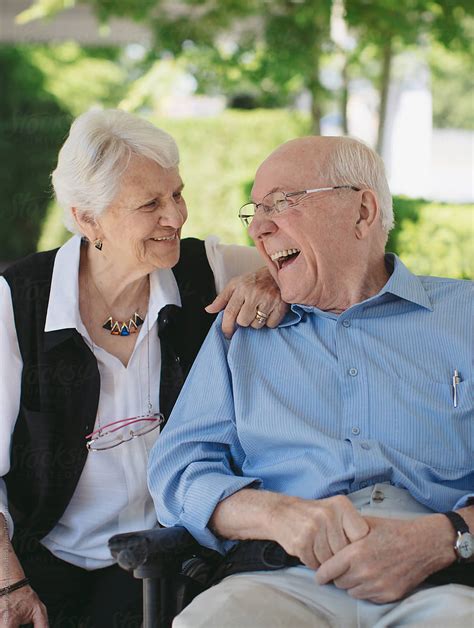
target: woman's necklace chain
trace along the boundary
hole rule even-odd
[[[153,414],[153,405],[151,401],[151,389],[150,366],[150,350],[149,310],[145,316],[146,324],[147,375],[147,415],[150,416]],[[89,288],[89,284],[87,275],[91,275],[87,263],[86,265],[86,270],[84,279],[86,295],[86,308],[90,326],[92,330],[91,303]],[[97,360],[95,349],[95,344],[91,334],[89,333],[92,351],[95,359]],[[98,429],[101,429],[101,425],[99,413],[97,413],[97,417]],[[91,276],[91,280],[94,284],[94,286],[98,292],[98,290]],[[104,304],[107,305],[104,299],[103,300]]]
[[[102,325],[103,329],[110,331],[111,335],[122,336],[128,336],[131,334],[137,333],[139,327],[143,324],[144,320],[135,309],[134,314],[125,321],[116,320],[110,314]],[[91,274],[91,280],[97,293],[98,293],[107,311],[111,311],[109,307]]]

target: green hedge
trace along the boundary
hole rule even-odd
[[[424,275],[446,276],[455,278],[470,279],[474,278],[474,205],[456,205],[402,197],[394,197],[394,206],[396,225],[390,235],[387,249],[396,252],[413,272]]]
[[[0,45],[0,75],[2,79],[2,95],[0,99],[0,206],[0,261],[6,261],[15,259],[35,250],[51,195],[49,183],[49,175],[56,161],[58,148],[68,129],[70,118],[44,86],[44,75],[31,63],[29,55],[24,49]]]

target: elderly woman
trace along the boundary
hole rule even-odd
[[[259,259],[251,248],[219,245],[216,239],[179,239],[187,214],[179,170],[177,145],[169,135],[135,116],[114,110],[87,112],[75,121],[60,154],[52,179],[57,199],[65,211],[66,225],[77,234],[58,250],[33,255],[7,269],[0,283],[0,617],[8,628],[29,622],[42,628],[49,622],[56,626],[132,626],[140,624],[140,583],[114,565],[107,550],[107,539],[114,534],[154,526],[157,517],[146,484],[147,456],[171,409],[214,316],[203,310],[232,277],[260,267]],[[230,334],[236,319],[240,325],[277,325],[285,307],[265,270],[232,282],[208,309],[215,313],[229,301],[225,324]]]

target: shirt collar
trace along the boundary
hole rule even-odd
[[[394,253],[386,253],[385,258],[387,265],[393,267],[393,271],[389,279],[380,292],[369,300],[373,300],[387,293],[397,296],[403,299],[414,303],[433,312],[433,307],[430,299],[419,277],[410,272],[400,259]]]
[[[433,307],[430,299],[419,277],[410,272],[400,259],[394,253],[386,253],[385,260],[388,266],[393,269],[388,281],[378,293],[365,301],[352,307],[356,308],[363,304],[370,304],[380,299],[386,294],[390,294],[414,303],[433,312]],[[329,312],[325,312],[316,307],[302,304],[292,304],[289,311],[278,327],[285,327],[293,325],[299,322],[305,313],[314,313],[328,317],[337,318],[337,315]]]
[[[77,329],[81,327],[81,322],[79,310],[79,293],[78,276],[81,240],[80,236],[74,236],[63,245],[57,252],[54,263],[49,299],[44,331],[49,332],[64,329]]]
[[[83,328],[79,308],[79,268],[81,237],[76,235],[66,242],[58,251],[54,262],[50,293],[44,331],[48,332],[66,329],[76,329],[80,332]],[[179,290],[172,270],[168,268],[157,269],[150,274],[150,291],[149,312],[151,316],[150,327],[155,321],[160,310],[166,305],[171,304],[181,307],[181,300]]]

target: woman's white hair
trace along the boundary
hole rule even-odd
[[[381,215],[381,222],[384,230],[387,235],[394,225],[394,220],[392,198],[386,177],[384,164],[380,156],[362,141],[352,138],[342,137],[335,145],[324,167],[324,177],[334,185],[352,185],[363,188],[368,188],[374,191],[378,199]]]
[[[110,109],[111,110],[92,110],[81,115],[73,122],[68,136],[59,153],[57,166],[52,175],[52,183],[57,200],[64,212],[63,219],[66,226],[72,233],[80,233],[71,211],[73,207],[97,218],[109,205],[118,191],[121,177],[126,169],[132,155],[139,155],[151,159],[164,168],[176,167],[179,163],[179,152],[175,140],[167,133],[139,117],[123,111]]]

